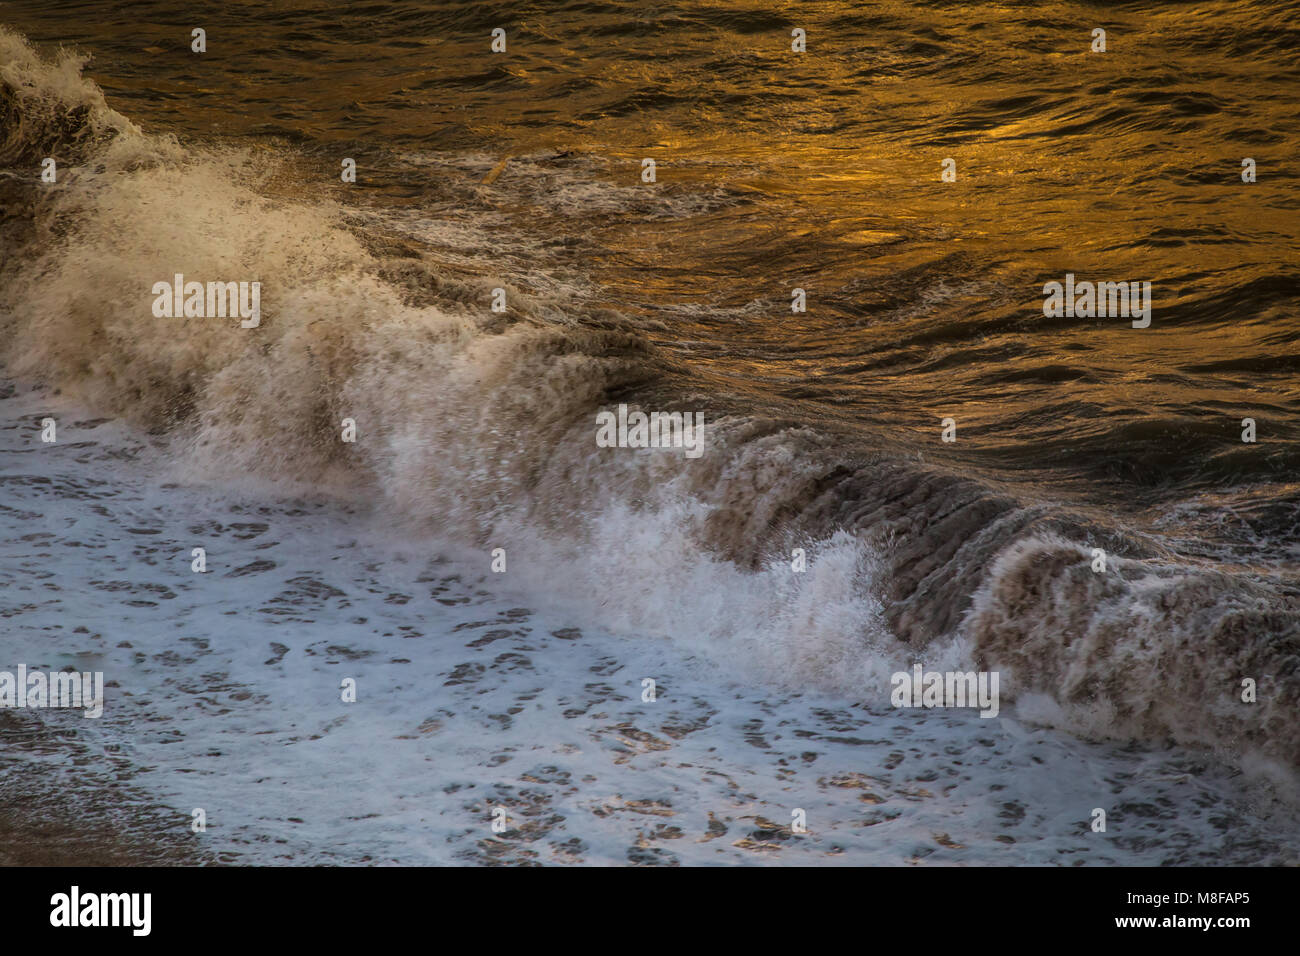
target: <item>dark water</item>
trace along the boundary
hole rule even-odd
[[[1300,555],[1300,198],[1294,132],[1300,125],[1300,9],[1293,4],[655,4],[212,4],[6,3],[0,21],[52,56],[57,43],[91,56],[83,86],[70,66],[38,65],[13,35],[0,48],[6,247],[2,309],[12,374],[45,379],[176,440],[178,457],[309,481],[324,474],[441,531],[483,543],[505,532],[586,543],[624,505],[707,554],[757,572],[791,548],[848,533],[879,567],[862,586],[880,597],[891,634],[918,653],[944,639],[1113,732],[1299,761],[1300,615],[1295,559]],[[178,336],[149,315],[147,289],[173,275],[263,281],[261,336],[212,327]],[[700,462],[622,455],[593,445],[593,413],[616,402],[703,412],[715,426]],[[1126,318],[1044,318],[1043,284],[1065,278],[1152,283],[1151,327],[1134,330]],[[339,452],[335,422],[360,409],[374,442],[355,454]],[[34,176],[42,156],[60,156],[62,187],[42,193]],[[609,553],[631,576],[657,573],[650,555]],[[1259,681],[1257,705],[1236,700],[1242,677]],[[494,287],[510,292],[506,316],[487,310]],[[1090,570],[1093,547],[1115,559],[1105,575]],[[357,183],[339,182],[341,158],[357,160]],[[506,28],[508,52],[490,53],[490,31]],[[189,51],[192,28],[207,30],[207,53]],[[791,289],[806,289],[808,312],[791,313]],[[807,30],[807,53],[790,52],[793,28]],[[1095,26],[1107,30],[1107,52],[1089,52]],[[957,442],[939,441],[944,417],[956,420]],[[641,182],[642,159],[656,160],[657,183]],[[1257,161],[1258,182],[1241,181],[1244,157]],[[1258,442],[1240,440],[1245,417],[1256,420]],[[956,159],[956,182],[939,176],[946,157]]]

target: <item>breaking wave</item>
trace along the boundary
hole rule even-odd
[[[827,425],[760,416],[709,390],[687,364],[652,344],[638,320],[516,288],[500,276],[446,267],[431,253],[296,182],[286,153],[202,144],[147,133],[107,105],[74,56],[43,60],[17,35],[0,31],[0,196],[5,234],[0,309],[7,374],[47,385],[157,434],[182,476],[215,482],[253,476],[371,502],[409,528],[478,548],[506,547],[512,580],[581,607],[593,622],[687,642],[770,680],[833,687],[885,706],[889,674],[912,664],[1001,670],[1003,695],[1024,701],[1024,714],[1081,734],[1200,745],[1242,765],[1299,766],[1300,603],[1292,586],[1243,571],[1173,558],[1161,541],[875,446]],[[594,413],[619,403],[706,412],[706,455],[691,461],[679,451],[596,448]],[[155,319],[150,288],[178,273],[194,279],[262,282],[262,321],[254,331],[227,320]],[[506,286],[511,310],[495,315],[484,305],[497,287]],[[39,182],[39,161],[49,155],[60,162],[57,184]],[[808,574],[790,571],[793,548],[809,551]],[[1258,704],[1241,702],[1242,679],[1258,682]],[[1092,571],[1093,547],[1111,555],[1106,574]],[[339,441],[340,422],[356,421],[357,442]]]

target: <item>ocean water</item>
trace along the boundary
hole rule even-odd
[[[1291,131],[1300,117],[1299,19],[1288,4],[1122,5],[778,4],[201,4],[0,3],[0,666],[104,671],[105,716],[1,710],[0,826],[21,834],[78,824],[105,854],[199,862],[1041,864],[1295,863],[1300,856],[1296,776],[1300,760],[1300,465],[1297,166]],[[1001,712],[891,707],[890,675],[913,667],[998,672]],[[595,414],[623,405],[704,415],[704,450],[599,448]],[[262,322],[154,316],[152,286],[179,273],[191,281],[260,281]],[[1151,326],[1134,329],[1127,318],[1044,317],[1043,284],[1081,280],[1151,282]],[[192,548],[206,548],[208,572],[191,571]]]

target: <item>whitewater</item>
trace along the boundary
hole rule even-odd
[[[1296,599],[1291,578],[1186,558],[1148,528],[1119,525],[968,476],[886,437],[874,441],[714,392],[654,339],[654,321],[589,306],[581,274],[529,279],[527,267],[411,250],[411,233],[449,240],[461,225],[404,219],[299,187],[285,156],[147,132],[106,103],[75,57],[41,58],[18,34],[0,32],[4,214],[1,566],[4,666],[105,672],[105,716],[4,712],[3,793],[14,832],[54,819],[89,819],[106,855],[221,863],[530,863],[1159,864],[1296,862]],[[1003,709],[990,721],[972,710],[891,709],[889,677],[918,663],[931,670],[999,670]],[[173,276],[261,282],[261,325],[154,317],[152,288]],[[705,415],[702,459],[675,448],[599,448],[595,415],[625,402]],[[675,195],[653,215],[685,217],[731,198]],[[23,175],[51,151],[62,157],[59,184],[48,190]],[[1260,702],[1241,708],[1238,676],[1258,675]],[[1098,542],[1113,552],[1108,577],[1089,567]],[[595,185],[584,202],[620,201],[617,187]],[[501,286],[512,306],[504,317],[484,307]],[[338,440],[342,421],[356,422],[356,442]],[[40,440],[45,419],[58,422],[58,440]],[[205,549],[207,570],[192,570],[193,548]],[[808,554],[806,573],[791,568],[795,548]],[[1095,808],[1106,810],[1106,832],[1091,829]],[[481,173],[494,157],[457,159]]]

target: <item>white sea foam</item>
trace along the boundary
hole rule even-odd
[[[122,840],[152,842],[167,817],[200,856],[240,863],[736,863],[793,864],[1150,863],[1297,862],[1292,811],[1242,803],[1239,781],[1182,751],[1103,747],[976,712],[893,710],[872,691],[891,644],[861,626],[875,611],[862,597],[863,551],[844,536],[820,544],[806,577],[775,568],[746,575],[725,562],[692,562],[690,551],[657,548],[646,578],[631,582],[594,557],[539,565],[526,543],[512,555],[508,573],[492,574],[487,553],[395,527],[383,514],[342,508],[330,497],[279,499],[264,487],[176,486],[167,449],[116,422],[85,420],[63,398],[20,392],[0,405],[0,479],[7,491],[0,527],[0,577],[7,653],[52,670],[72,662],[104,671],[111,689],[100,721],[44,711],[39,719],[73,724],[78,734],[33,749],[11,739],[0,786],[9,799],[52,787],[69,812],[98,791],[100,766],[109,754]],[[630,514],[602,532],[629,552],[662,538]],[[36,421],[47,414],[63,422],[59,444],[41,445]],[[1094,806],[1108,807],[1108,834],[1089,832]],[[158,806],[147,829],[132,829],[132,809]],[[191,548],[207,548],[207,573],[192,572]],[[341,702],[342,679],[356,679],[357,702]],[[808,834],[790,830],[795,809],[806,811]],[[492,811],[508,814],[507,832],[492,833]],[[205,811],[206,832],[190,833],[195,808]],[[645,678],[656,680],[656,701],[642,702]],[[72,745],[97,759],[66,759]]]

